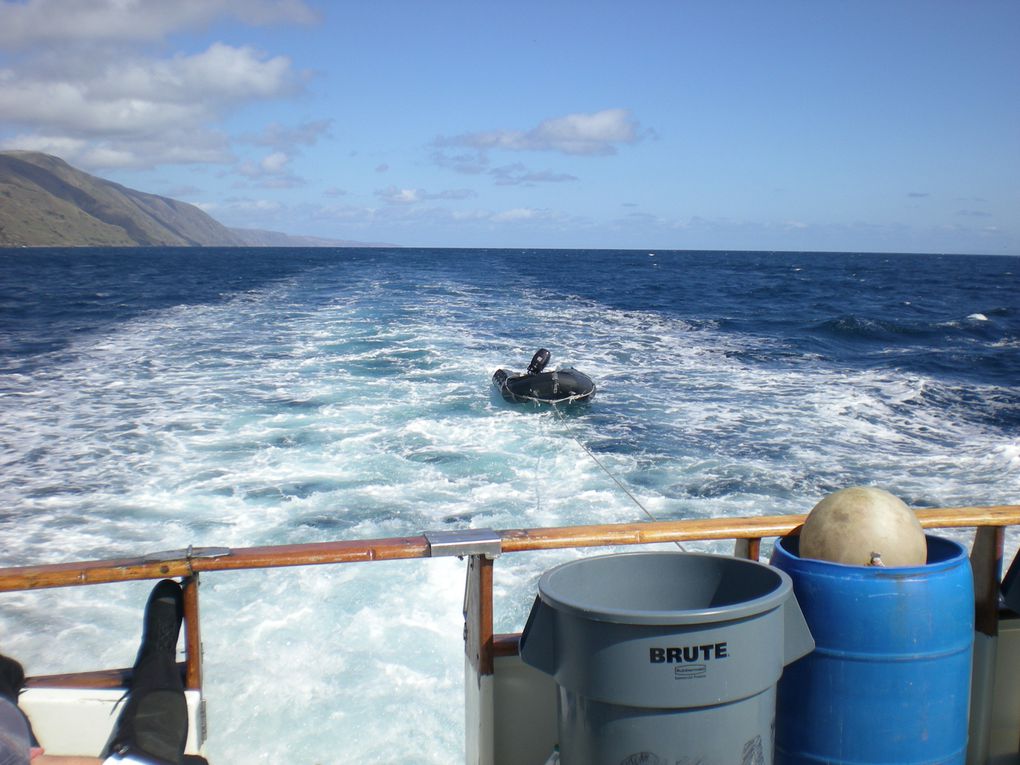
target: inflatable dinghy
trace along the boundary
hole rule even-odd
[[[595,384],[588,376],[577,370],[570,368],[549,372],[543,371],[550,359],[550,352],[541,348],[534,356],[525,374],[517,375],[504,369],[499,369],[493,374],[492,381],[505,400],[513,402],[530,402],[542,404],[567,404],[588,401],[594,397],[596,390]]]

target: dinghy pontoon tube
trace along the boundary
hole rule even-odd
[[[590,400],[596,392],[596,386],[588,376],[572,368],[562,369],[551,372],[543,372],[550,359],[550,352],[541,348],[534,356],[525,375],[517,375],[504,369],[498,369],[492,377],[493,385],[498,389],[505,400],[515,402],[551,403],[553,404],[582,402]]]

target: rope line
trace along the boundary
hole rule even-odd
[[[616,484],[649,519],[654,522],[658,520],[637,498],[598,458],[577,436],[570,428],[562,414],[557,406],[553,404],[553,408],[562,423],[570,436],[584,451],[603,472],[616,483]],[[687,551],[678,540],[673,543],[682,551]]]

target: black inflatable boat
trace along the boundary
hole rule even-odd
[[[513,402],[526,402],[556,404],[567,404],[588,401],[595,397],[596,385],[588,376],[577,370],[570,368],[549,372],[543,371],[550,359],[550,352],[545,349],[540,349],[533,358],[525,374],[517,375],[504,369],[498,369],[492,376],[493,385],[498,389],[505,400]]]

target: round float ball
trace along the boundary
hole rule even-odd
[[[800,533],[799,552],[801,557],[852,565],[907,566],[923,565],[926,561],[926,542],[923,529],[913,511],[901,500],[887,491],[870,487],[852,487],[835,492],[825,497],[810,512]]]

